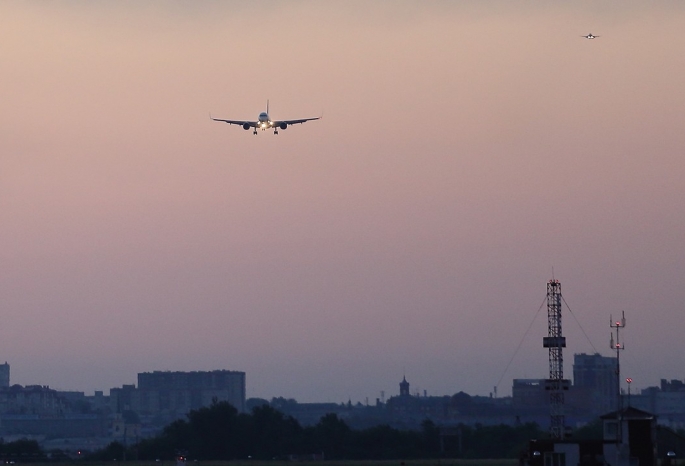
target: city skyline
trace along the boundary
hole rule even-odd
[[[155,1],[89,2],[75,1],[0,3],[0,224],[0,356],[12,366],[12,383],[94,392],[134,382],[139,371],[244,370],[248,397],[285,396],[305,402],[373,399],[396,391],[403,374],[420,393],[488,395],[499,382],[499,396],[510,394],[512,378],[546,378],[548,370],[544,308],[546,282],[553,277],[561,281],[567,359],[576,353],[611,355],[609,318],[626,311],[622,373],[633,379],[633,390],[685,376],[681,319],[685,276],[684,176],[685,66],[685,5],[619,1],[552,4],[519,1],[227,2]],[[253,119],[268,98],[272,118],[325,114],[321,122],[258,135],[211,121],[208,114]]]

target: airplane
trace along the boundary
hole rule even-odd
[[[257,121],[246,121],[221,119],[213,118],[210,113],[210,118],[215,121],[225,122],[225,123],[242,126],[244,130],[249,130],[250,128],[254,128],[253,134],[256,135],[258,129],[265,130],[270,129],[274,129],[274,135],[278,135],[278,129],[285,130],[290,125],[297,124],[301,124],[305,122],[319,119],[323,117],[308,118],[291,120],[272,120],[269,116],[269,102],[267,99],[266,111],[259,114]]]
[[[593,35],[592,33],[589,33],[589,34],[581,36],[587,39],[594,39],[601,36],[597,35]]]

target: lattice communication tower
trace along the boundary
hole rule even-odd
[[[564,410],[565,393],[569,388],[571,382],[563,377],[563,356],[562,349],[567,345],[562,333],[561,302],[561,286],[559,281],[552,279],[547,284],[548,324],[548,336],[543,338],[543,346],[549,350],[549,377],[545,382],[545,388],[550,394],[550,436],[554,439],[563,439],[566,432]]]

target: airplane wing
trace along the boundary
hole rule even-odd
[[[279,126],[280,124],[284,123],[287,125],[300,124],[309,121],[321,119],[321,117],[313,117],[315,118],[310,118],[291,120],[274,121],[272,122],[275,126]]]
[[[252,121],[242,121],[234,120],[220,119],[214,118],[210,116],[211,120],[223,122],[230,124],[243,126],[247,124],[250,127],[256,127],[258,124],[258,122]]]

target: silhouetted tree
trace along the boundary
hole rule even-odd
[[[302,435],[302,428],[296,420],[289,416],[284,416],[284,414],[267,405],[253,408],[250,422],[251,426],[250,433],[251,437],[250,439],[253,446],[253,456],[257,458],[270,459],[276,457],[283,457],[291,453],[304,453],[301,451]]]
[[[346,450],[348,452],[349,443],[352,437],[351,430],[344,421],[340,420],[337,415],[331,413],[322,417],[314,429],[314,443],[324,452],[327,459],[344,459]]]
[[[533,423],[528,423],[518,427],[514,427],[506,425],[485,426],[477,425],[474,427],[461,425],[462,433],[463,457],[468,458],[515,458],[519,455],[520,451],[526,449],[528,440],[540,437],[541,433],[537,425]]]
[[[245,404],[247,409],[249,413],[250,412],[256,407],[265,405],[269,405],[269,401],[265,399],[261,398],[251,398],[247,399]]]
[[[202,460],[232,460],[250,456],[259,459],[282,458],[290,454],[324,453],[326,458],[339,460],[368,459],[440,458],[440,429],[430,420],[423,421],[420,431],[397,430],[384,424],[363,430],[353,430],[335,414],[327,414],[314,426],[302,428],[296,420],[269,406],[263,405],[255,407],[250,414],[240,414],[227,402],[215,402],[211,406],[191,411],[185,420],[178,420],[167,426],[159,436],[142,441],[136,446],[140,460],[172,459],[177,451],[187,451],[192,458]],[[542,434],[535,423],[514,427],[504,425],[492,426],[460,426],[463,448],[461,456],[468,458],[516,458],[521,450],[526,448],[529,438],[539,438]],[[123,445],[112,443],[94,459],[120,459],[123,454]],[[457,452],[453,443],[447,442],[447,455],[454,456]]]
[[[35,457],[42,456],[43,452],[40,448],[40,446],[36,440],[20,439],[13,442],[0,442],[0,453],[4,456],[16,456]]]
[[[88,461],[110,461],[114,460],[121,461],[124,457],[124,452],[125,450],[124,445],[117,441],[114,441],[109,444],[103,449],[93,453],[87,456]]]
[[[139,459],[147,460],[158,459],[171,459],[175,457],[178,450],[188,450],[193,438],[190,425],[185,420],[176,420],[164,428],[160,436],[149,439],[145,439],[138,443],[138,455]]]
[[[215,402],[211,406],[192,411],[188,414],[188,419],[191,441],[188,445],[188,450],[192,452],[197,459],[217,459],[228,460],[247,457],[252,446],[246,437],[248,424],[245,418],[238,415],[237,409],[227,402]]]
[[[425,456],[425,450],[422,441],[422,437],[420,432],[410,431],[401,431],[386,425],[381,425],[358,432],[355,436],[355,441],[350,452],[353,459],[372,459],[376,460],[385,459],[416,458]]]
[[[440,447],[440,431],[433,421],[426,419],[421,423],[422,431],[422,437],[424,452],[438,454]]]

